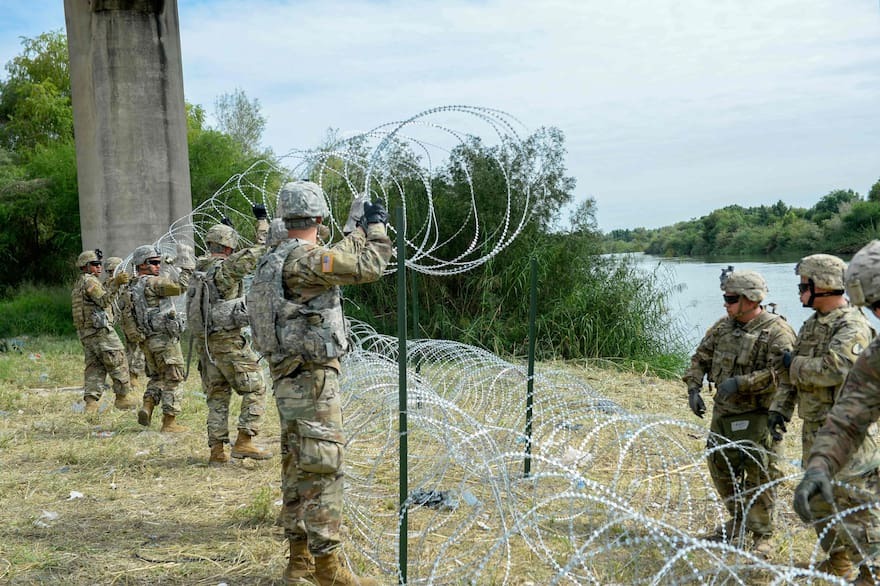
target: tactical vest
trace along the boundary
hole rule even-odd
[[[720,340],[713,353],[713,357],[709,381],[720,382],[729,377],[761,370],[767,367],[767,360],[768,346],[775,320],[784,318],[771,313],[774,317],[766,321],[762,320],[750,322],[741,328],[734,327],[723,335],[719,336]]]
[[[74,324],[80,337],[85,337],[105,328],[110,329],[112,320],[105,309],[96,304],[86,292],[86,283],[89,278],[97,278],[84,274],[78,280],[73,289],[71,299]]]
[[[147,303],[145,292],[147,277],[138,277],[130,286],[130,295],[134,317],[138,328],[144,336],[163,334],[176,338],[180,336],[186,325],[185,316],[178,313],[170,297],[160,297],[157,306],[150,307]]]
[[[246,297],[248,306],[254,346],[270,362],[270,366],[276,365],[289,356],[300,356],[304,362],[323,362],[342,357],[349,349],[341,303],[341,294],[338,286],[330,287],[314,297],[304,298],[301,291],[291,291],[287,295],[283,279],[283,268],[288,257],[297,260],[309,252],[308,242],[297,239],[292,239],[281,244],[272,252],[266,254],[259,261],[251,287]]]
[[[218,259],[205,271],[194,271],[187,293],[187,321],[191,331],[195,335],[205,337],[209,334],[221,331],[230,331],[240,329],[248,325],[248,317],[245,299],[242,295],[228,300],[224,299],[216,285],[214,278],[216,272],[221,265],[222,261]]]
[[[834,323],[823,323],[814,315],[805,322],[797,339],[793,352],[794,356],[813,358],[827,354],[834,338],[834,334],[844,328],[854,312],[861,314],[860,310],[853,308],[847,308],[841,311]],[[842,385],[825,386],[814,384],[809,381],[797,381],[799,415],[804,419],[811,421],[823,421],[830,410]],[[870,332],[869,339],[873,339],[874,331],[866,322]]]

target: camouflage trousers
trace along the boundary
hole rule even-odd
[[[342,429],[342,418],[337,371],[333,368],[311,364],[307,369],[300,369],[292,375],[275,380],[274,391],[280,421],[281,433],[283,506],[277,523],[284,528],[286,537],[292,541],[308,540],[310,551],[315,555],[325,555],[339,547],[343,508],[343,462],[345,441]]]
[[[877,471],[862,475],[854,475],[846,469],[837,474],[837,480],[846,483],[848,488],[832,485],[835,503],[833,506],[820,497],[811,499],[810,505],[814,518],[821,520],[814,523],[814,528],[820,540],[821,547],[828,553],[847,550],[855,563],[865,558],[875,558],[880,552],[880,511],[876,502],[880,496],[880,483]],[[807,458],[823,421],[804,420],[802,436],[803,459]],[[839,512],[860,507],[874,501],[876,506],[848,513],[840,520],[833,522],[827,518]]]
[[[181,392],[178,387],[184,379],[184,372],[183,367],[184,361],[178,338],[170,337],[164,334],[155,334],[147,337],[141,344],[141,348],[144,354],[146,366],[146,373],[149,378],[144,394],[144,399],[149,398],[157,405],[162,405],[162,413],[176,416],[181,413]]]
[[[144,354],[138,343],[126,340],[124,343],[130,376],[142,378],[145,376],[146,367]]]
[[[716,490],[722,499],[731,517],[738,522],[745,520],[745,528],[758,535],[769,536],[773,531],[773,521],[776,497],[776,488],[762,487],[766,483],[778,480],[782,475],[778,467],[779,460],[782,456],[782,442],[772,440],[766,428],[759,442],[750,444],[755,447],[751,449],[744,446],[713,450],[708,457],[708,468]],[[709,430],[720,437],[710,436],[707,446],[710,450],[725,443],[719,419],[714,416]]]
[[[199,350],[199,370],[208,408],[207,421],[208,446],[220,443],[229,443],[228,420],[232,389],[241,396],[241,406],[238,421],[238,430],[250,436],[258,435],[265,411],[266,385],[258,357],[244,337],[240,332],[224,332],[210,335],[207,342],[207,353],[204,339],[196,337],[193,342]]]
[[[122,343],[117,334],[114,330],[103,329],[80,340],[83,346],[85,366],[84,371],[84,399],[89,397],[99,400],[107,387],[106,378],[110,376],[114,392],[118,395],[125,395],[131,391],[130,378]]]
[[[810,500],[810,506],[814,519],[819,519],[813,524],[822,547],[828,553],[844,550],[848,550],[854,563],[859,563],[865,560],[876,560],[880,555],[880,495],[880,481],[877,470],[865,475],[835,479],[846,483],[846,488],[833,484],[834,504],[827,503],[819,494]],[[841,518],[834,518],[838,513],[842,513]]]

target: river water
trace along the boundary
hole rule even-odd
[[[723,268],[733,265],[736,270],[754,270],[761,274],[768,284],[769,294],[763,303],[776,305],[767,307],[784,316],[796,332],[807,318],[813,313],[812,309],[802,307],[798,296],[797,285],[800,279],[793,271],[797,261],[785,262],[763,262],[732,260],[726,261],[722,260],[710,262],[688,258],[664,258],[639,253],[632,255],[646,272],[658,270],[661,276],[675,284],[670,293],[670,309],[694,349],[709,327],[725,314],[719,278]]]

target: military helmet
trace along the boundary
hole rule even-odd
[[[136,248],[132,254],[132,264],[137,267],[145,263],[149,258],[161,258],[162,254],[158,247],[154,245],[143,245]]]
[[[109,273],[113,273],[116,269],[123,261],[123,259],[119,257],[114,256],[112,257],[108,257],[104,262],[104,269]]]
[[[78,256],[77,261],[77,267],[82,268],[91,262],[99,262],[103,257],[103,252],[99,249],[90,250],[84,251]]]
[[[846,263],[841,259],[833,255],[825,254],[815,254],[803,258],[795,267],[795,274],[812,280],[817,288],[832,290],[844,290],[844,273],[847,267]]]
[[[238,233],[230,226],[220,223],[212,226],[207,232],[205,236],[205,241],[208,243],[213,243],[235,249],[238,243]]]
[[[727,274],[722,286],[723,291],[728,294],[735,294],[742,295],[754,302],[760,302],[765,298],[768,292],[768,288],[765,280],[760,274],[754,271],[743,270],[745,271],[735,271]]]
[[[857,252],[850,261],[845,273],[845,290],[852,303],[859,306],[872,305],[880,300],[880,240],[873,240]]]
[[[281,189],[278,200],[277,215],[283,219],[312,218],[320,217],[325,218],[329,216],[329,210],[321,187],[313,182],[300,180],[286,183]]]

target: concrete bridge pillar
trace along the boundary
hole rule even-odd
[[[140,244],[151,243],[168,230],[171,222],[191,212],[191,196],[177,0],[64,0],[69,52],[83,249],[102,248],[106,255],[125,256]]]

